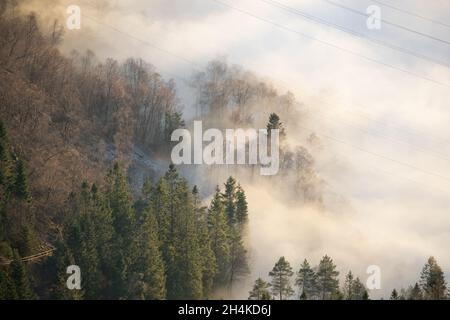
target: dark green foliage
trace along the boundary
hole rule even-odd
[[[395,289],[394,288],[391,294],[390,299],[391,300],[399,300],[399,296],[397,290]]]
[[[6,128],[2,121],[0,119],[0,191],[4,196],[9,191],[13,184],[14,179],[13,174],[14,169],[10,147],[9,140]]]
[[[239,224],[244,224],[247,222],[248,218],[248,205],[246,197],[245,192],[239,184],[238,183],[236,194],[236,214],[235,212],[236,219]]]
[[[263,280],[263,279],[259,278],[255,281],[253,288],[249,293],[249,295],[248,299],[251,300],[269,300],[271,299],[271,295],[269,291],[270,286],[271,285]]]
[[[30,282],[29,276],[24,264],[20,259],[21,259],[20,255],[15,251],[13,261],[11,264],[11,277],[13,282],[15,286],[15,290],[17,295],[17,298],[23,300],[31,300],[37,298],[31,287]]]
[[[235,223],[237,220],[235,216],[236,210],[236,180],[232,177],[230,176],[226,182],[225,185],[225,189],[223,195],[222,193],[224,207],[226,216],[230,225]]]
[[[300,297],[302,300],[313,299],[317,294],[317,287],[316,274],[310,266],[307,260],[305,259],[300,267],[299,271],[297,272],[297,276],[295,284],[299,289]]]
[[[9,274],[7,268],[0,267],[0,300],[11,300],[18,299],[18,298],[15,285]]]
[[[288,299],[295,293],[291,286],[290,281],[291,276],[292,277],[293,273],[292,269],[288,261],[284,257],[280,257],[280,258],[273,268],[269,275],[272,279],[271,284],[271,289],[274,296],[275,297],[279,298],[279,300]]]
[[[443,272],[441,268],[434,257],[430,257],[425,265],[422,270],[420,277],[420,282],[421,288],[423,292],[423,296],[425,299],[438,300],[445,299],[447,296],[447,287]]]
[[[29,194],[27,177],[24,164],[22,160],[18,160],[16,164],[15,175],[15,180],[13,188],[13,195],[20,199],[25,200],[29,198]]]
[[[318,268],[316,275],[317,275],[317,283],[319,291],[319,297],[323,300],[328,299],[332,299],[333,293],[339,289],[339,283],[338,278],[339,272],[337,271],[332,259],[326,255],[325,255],[320,262]]]
[[[220,193],[220,190],[217,188],[209,209],[208,220],[208,225],[210,229],[211,236],[212,248],[216,258],[218,270],[216,277],[216,284],[221,285],[226,284],[229,278],[228,271],[229,273],[230,251],[229,236],[230,232],[226,217],[225,212]]]
[[[283,123],[280,121],[280,117],[275,113],[271,113],[269,116],[269,120],[267,124],[267,129],[269,136],[270,134],[272,129],[278,129],[280,132],[280,138],[284,138],[285,136],[285,131]]]
[[[343,295],[344,299],[351,300],[367,300],[368,298],[368,293],[365,287],[362,283],[358,277],[355,279],[351,271],[349,271],[345,279],[343,291]]]

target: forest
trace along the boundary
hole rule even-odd
[[[339,277],[340,273],[333,261],[328,255],[324,255],[317,267],[311,267],[307,259],[304,260],[297,271],[294,271],[290,264],[284,257],[280,257],[272,269],[268,274],[270,281],[266,281],[261,278],[256,279],[252,289],[249,293],[248,299],[253,300],[268,300],[272,299],[287,300],[366,300],[370,299],[369,292],[364,281],[350,271],[346,274],[342,286],[339,282]],[[388,300],[445,300],[449,299],[449,293],[444,273],[434,257],[430,257],[424,265],[419,277],[419,281],[414,284],[402,289],[398,290],[394,288]]]
[[[247,200],[245,180],[250,179],[260,185],[270,185],[273,193],[284,202],[297,206],[306,204],[320,209],[324,207],[323,192],[324,181],[317,172],[316,164],[309,148],[320,146],[317,136],[307,131],[301,144],[292,142],[303,114],[299,111],[301,104],[291,92],[280,93],[270,83],[243,69],[219,59],[210,61],[205,69],[195,73],[187,84],[194,94],[195,116],[207,126],[217,128],[263,128],[280,130],[280,173],[268,180],[258,180],[256,166],[248,165],[243,169],[233,168],[226,171],[213,167],[188,169],[170,163],[171,134],[175,129],[188,128],[193,124],[184,116],[176,80],[164,78],[152,64],[135,57],[122,61],[98,58],[93,51],[62,53],[59,47],[64,40],[64,27],[56,21],[49,26],[41,23],[39,15],[18,11],[16,1],[0,1],[0,299],[218,299],[232,297],[233,287],[251,276],[252,262],[248,240],[251,203]],[[326,254],[315,267],[306,260],[294,270],[282,256],[265,278],[257,278],[247,298],[259,300],[280,299],[320,300],[337,299],[362,300],[371,298],[363,280],[350,271],[339,281],[341,275],[331,258]],[[448,299],[448,292],[443,270],[431,256],[423,269],[418,282],[407,288],[392,291],[391,300]],[[69,290],[66,285],[69,265],[79,265],[82,275],[82,290]],[[215,177],[206,182],[204,176]]]

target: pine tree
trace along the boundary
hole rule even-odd
[[[343,293],[346,300],[354,300],[354,282],[355,280],[351,271],[349,271],[345,278],[344,287]]]
[[[231,292],[233,284],[236,280],[245,276],[249,273],[249,268],[247,258],[247,252],[244,246],[240,231],[240,229],[236,227],[230,227],[230,259],[229,282],[229,288]]]
[[[21,240],[19,244],[19,253],[23,256],[27,256],[32,254],[33,250],[34,247],[37,242],[35,234],[33,228],[28,224],[21,227]]]
[[[0,301],[3,300],[13,300],[18,299],[17,293],[16,290],[14,283],[9,274],[8,270],[5,268],[0,267]]]
[[[318,268],[317,273],[317,281],[319,293],[322,300],[331,299],[333,292],[337,291],[339,287],[339,283],[338,278],[339,272],[335,270],[337,269],[333,262],[331,258],[325,255],[320,262]]]
[[[240,184],[238,184],[236,192],[236,214],[235,214],[238,224],[241,225],[245,224],[248,220],[248,205],[245,193]]]
[[[270,134],[271,130],[278,129],[280,132],[280,138],[284,138],[285,136],[285,131],[283,123],[280,121],[280,117],[275,113],[271,113],[269,116],[269,120],[267,126],[267,130],[270,137]]]
[[[167,182],[169,191],[169,204],[168,208],[169,218],[169,238],[167,272],[167,297],[170,299],[199,299],[203,296],[202,279],[202,262],[199,242],[198,241],[195,208],[194,210],[192,195],[188,187],[186,180],[180,177],[174,166],[170,165],[164,177]]]
[[[5,197],[12,187],[14,180],[13,171],[14,171],[13,167],[12,155],[11,155],[9,139],[6,128],[0,119],[0,194],[3,193]]]
[[[447,288],[446,283],[443,272],[441,268],[434,257],[430,257],[425,265],[422,270],[420,277],[420,283],[423,293],[425,299],[434,300],[438,300],[445,299],[447,294]]]
[[[199,197],[199,192],[197,186],[194,186],[192,191],[193,203],[196,212],[197,224],[197,230],[202,262],[202,271],[203,293],[203,298],[208,299],[213,292],[214,280],[218,271],[216,258],[212,246],[211,236],[208,229],[207,212],[207,208],[201,205]]]
[[[32,300],[36,298],[36,296],[31,287],[30,282],[27,271],[17,251],[15,251],[13,261],[11,264],[11,277],[15,285],[15,289],[17,294],[17,298],[21,300]]]
[[[222,194],[225,212],[229,225],[233,225],[237,222],[236,211],[236,180],[232,177],[230,176],[227,180],[225,184],[225,189],[223,194]]]
[[[316,289],[317,285],[315,272],[313,270],[310,266],[307,260],[305,259],[300,267],[299,271],[297,272],[297,276],[295,284],[299,289],[300,296],[303,300],[312,299],[317,295]]]
[[[127,294],[126,290],[128,281],[128,270],[132,263],[132,257],[136,249],[132,247],[134,243],[133,239],[135,224],[135,214],[132,203],[132,199],[129,191],[126,177],[117,163],[109,173],[106,179],[106,198],[112,213],[112,217],[114,229],[114,240],[112,246],[112,265],[111,270],[113,274],[111,278],[112,282],[112,289],[111,291],[115,298],[124,298]]]
[[[351,300],[368,300],[368,292],[364,285],[360,280],[358,276],[353,282],[352,295]]]
[[[295,293],[291,286],[290,281],[291,276],[292,277],[293,273],[292,269],[288,261],[283,257],[281,257],[275,265],[271,272],[269,272],[269,276],[272,278],[271,285],[271,289],[274,296],[279,298],[279,300],[287,299]]]
[[[157,221],[159,229],[159,240],[161,247],[163,260],[164,260],[166,265],[170,262],[169,255],[169,249],[172,227],[171,229],[172,220],[170,216],[169,191],[169,187],[166,179],[162,178],[158,180],[152,192],[150,204],[156,216]]]
[[[408,300],[422,300],[423,298],[422,291],[418,283],[416,282],[414,286],[409,290]]]
[[[399,296],[397,290],[395,289],[394,288],[391,294],[390,299],[391,300],[399,300]]]
[[[52,299],[61,300],[81,300],[83,297],[83,285],[81,290],[72,290],[68,289],[66,283],[68,275],[66,272],[68,266],[75,264],[73,256],[70,252],[69,248],[65,245],[63,241],[55,241],[55,247],[56,249],[54,254],[49,258],[47,262],[47,266],[49,273],[53,278],[51,279],[50,292]]]
[[[251,300],[270,300],[271,296],[269,290],[270,284],[266,282],[263,279],[259,278],[255,281],[253,288],[249,293],[249,295],[248,299]]]
[[[25,171],[25,167],[23,162],[20,158],[16,163],[15,180],[13,190],[13,194],[18,198],[24,200],[30,199],[29,198],[28,181],[27,176]]]
[[[145,215],[137,233],[136,241],[139,254],[135,261],[133,271],[142,276],[143,287],[140,296],[145,299],[156,300],[161,300],[166,298],[166,286],[165,269],[159,245],[157,220],[150,207],[145,208]],[[139,298],[139,296],[132,296],[132,298]]]
[[[220,191],[218,186],[210,206],[208,216],[208,224],[210,231],[213,252],[214,252],[216,258],[218,270],[216,277],[215,284],[220,285],[226,284],[228,278],[230,258],[229,233],[230,233],[225,214],[223,204],[221,200]]]
[[[113,273],[112,267],[113,263],[113,253],[112,251],[115,233],[113,224],[112,211],[108,205],[104,193],[93,184],[90,191],[89,204],[89,212],[94,229],[99,272],[98,275],[100,277],[99,284],[102,296],[105,297],[112,296],[107,292],[111,289],[108,287],[109,283],[107,280]]]

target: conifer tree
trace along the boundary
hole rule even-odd
[[[230,232],[222,201],[219,188],[217,187],[209,209],[208,218],[208,224],[210,229],[212,248],[217,261],[218,271],[215,283],[218,285],[226,284],[229,272],[230,254],[229,236]]]
[[[186,180],[180,177],[174,166],[170,165],[164,177],[169,188],[169,204],[168,208],[169,216],[169,238],[167,272],[167,295],[169,299],[199,299],[203,296],[202,279],[202,260],[200,256],[200,247],[198,241],[197,233],[196,216],[191,193],[188,187]]]
[[[279,298],[279,300],[287,299],[295,293],[291,286],[290,281],[291,276],[292,277],[293,273],[292,269],[288,261],[284,257],[280,257],[280,258],[273,268],[269,275],[272,279],[271,284],[271,289],[274,296]]]
[[[344,296],[346,300],[353,300],[354,296],[354,282],[355,280],[351,271],[349,271],[345,278],[344,286],[343,291]]]
[[[409,290],[408,300],[422,300],[423,298],[422,291],[418,283],[416,282],[414,286]]]
[[[297,272],[297,276],[295,284],[299,289],[300,296],[302,297],[302,300],[312,299],[317,295],[316,289],[317,285],[315,272],[313,270],[310,266],[307,260],[305,259],[300,267],[299,271]]]
[[[10,149],[9,137],[8,136],[7,131],[2,121],[0,119],[0,191],[5,197],[11,189],[14,181],[13,170],[14,172],[12,157]]]
[[[241,225],[245,224],[248,220],[248,205],[245,193],[240,184],[238,184],[236,192],[236,214],[235,214],[237,222]]]
[[[218,271],[216,258],[213,251],[211,238],[208,227],[207,214],[207,208],[201,205],[199,197],[199,192],[197,186],[194,186],[192,191],[193,203],[195,209],[197,222],[197,230],[202,263],[202,271],[203,293],[203,298],[208,299],[212,293],[213,290],[214,280]]]
[[[15,285],[8,272],[7,268],[4,268],[0,267],[0,300],[13,300],[18,299],[17,293],[16,290]]]
[[[248,299],[251,300],[270,300],[271,296],[269,290],[270,286],[267,282],[260,278],[257,278],[255,282],[253,288],[249,293],[249,295]]]
[[[237,222],[236,211],[236,180],[232,177],[230,176],[227,180],[225,184],[225,189],[223,194],[222,194],[225,212],[227,219],[229,224],[232,225]]]
[[[331,299],[333,292],[337,291],[339,287],[339,283],[338,278],[339,272],[337,271],[332,259],[326,255],[325,255],[320,262],[318,268],[316,275],[317,275],[317,279],[318,289],[320,294],[320,298],[323,300],[327,299]]]
[[[32,300],[36,298],[36,296],[31,287],[29,278],[28,273],[22,261],[20,260],[21,258],[17,251],[15,250],[13,260],[11,264],[11,277],[15,285],[15,289],[17,294],[17,298],[21,300]]]
[[[28,183],[27,174],[26,176],[25,167],[23,161],[19,159],[16,164],[15,179],[13,190],[14,195],[18,198],[24,200],[28,200],[29,196]]]
[[[367,300],[368,298],[368,292],[366,288],[362,282],[360,280],[358,276],[355,280],[354,278],[353,284],[351,300]]]
[[[65,245],[63,241],[55,241],[55,247],[56,249],[53,255],[48,259],[47,265],[49,270],[49,274],[54,277],[51,281],[50,292],[52,299],[63,300],[79,300],[83,299],[83,293],[84,289],[82,284],[81,290],[72,290],[68,289],[66,283],[68,275],[66,272],[68,266],[75,264],[74,258],[70,252],[69,248]]]
[[[391,300],[399,300],[399,296],[397,290],[394,288],[391,294],[390,299]]]
[[[132,256],[136,249],[132,247],[134,243],[133,239],[135,224],[135,215],[132,203],[132,199],[128,187],[126,177],[119,165],[116,163],[113,168],[109,173],[106,179],[106,198],[111,210],[114,229],[114,239],[112,247],[113,258],[111,270],[113,274],[112,279],[112,292],[116,298],[124,298],[127,294],[126,289],[128,281],[128,270],[132,263]]]
[[[230,257],[229,280],[229,290],[231,291],[233,285],[236,280],[245,276],[249,273],[249,268],[247,260],[247,252],[244,246],[243,241],[241,235],[240,229],[236,227],[230,227]]]
[[[142,223],[139,227],[136,239],[138,252],[138,256],[135,261],[133,271],[142,276],[143,286],[141,294],[143,299],[158,300],[166,299],[166,282],[164,265],[159,246],[158,231],[158,227],[156,218],[149,205],[145,210],[145,214],[142,218]],[[139,297],[131,297],[135,299]]]
[[[443,272],[441,268],[434,257],[430,257],[425,265],[422,270],[420,277],[420,284],[423,291],[424,299],[437,300],[445,299],[447,295],[447,287]]]

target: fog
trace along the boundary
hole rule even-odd
[[[244,10],[395,67],[378,64],[284,30],[208,0],[186,1],[131,1],[126,4],[113,0],[109,1],[79,1],[83,12],[91,18],[83,18],[81,30],[67,31],[62,46],[64,51],[92,49],[100,59],[110,57],[121,60],[131,56],[141,57],[154,65],[166,77],[175,77],[185,114],[193,120],[195,105],[192,91],[185,81],[195,72],[202,71],[207,62],[218,57],[225,57],[230,64],[237,64],[274,84],[280,94],[290,89],[298,100],[296,117],[288,120],[287,133],[291,144],[305,146],[313,156],[323,199],[323,205],[306,204],[289,199],[290,185],[265,177],[250,177],[245,169],[220,168],[211,172],[210,168],[182,169],[193,183],[199,183],[204,189],[223,182],[227,175],[234,173],[241,182],[247,194],[250,209],[248,242],[251,259],[251,274],[249,282],[260,276],[265,279],[279,256],[285,256],[296,270],[305,257],[315,266],[326,253],[333,258],[342,276],[350,269],[365,281],[367,266],[375,265],[381,266],[382,288],[370,293],[373,298],[386,297],[393,288],[407,287],[417,281],[422,266],[430,255],[435,256],[447,275],[450,276],[450,259],[447,246],[450,240],[450,110],[450,75],[449,68],[375,46],[337,31],[312,24],[255,0],[226,2]],[[386,26],[379,31],[367,31],[364,19],[318,1],[284,1],[283,3],[303,9],[387,42],[392,42],[449,64],[450,50],[448,45]],[[383,8],[383,17],[450,41],[450,29]],[[398,1],[398,5],[442,21],[450,21],[450,5],[444,1],[432,1],[425,6],[419,1]],[[56,17],[63,21],[68,1],[39,1],[24,2],[22,9],[36,11],[46,19]],[[243,288],[235,288],[234,297],[246,298],[250,286],[248,282]],[[346,4],[364,11],[368,3],[346,0]],[[307,144],[306,139],[313,131],[317,137],[317,144]]]

